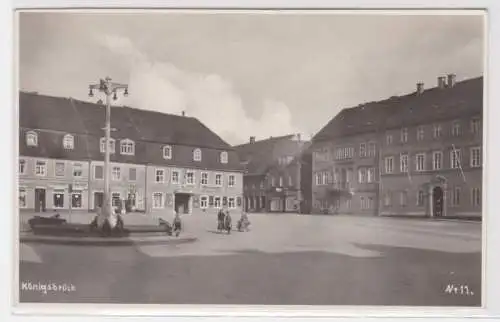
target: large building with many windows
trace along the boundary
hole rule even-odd
[[[112,139],[110,143],[111,155],[110,181],[113,205],[124,205],[128,211],[159,212],[175,209],[182,213],[214,210],[224,205],[236,209],[242,206],[243,171],[237,154],[231,146],[195,118],[186,116],[166,114],[127,107],[112,107],[111,115]],[[43,212],[49,210],[94,210],[103,204],[104,174],[104,153],[105,149],[104,132],[105,106],[71,99],[21,92],[19,99],[19,208]]]
[[[426,90],[423,83],[418,83],[415,92],[402,96],[395,96],[383,101],[367,103],[343,110],[323,128],[313,139],[313,204],[315,212],[323,212],[382,215],[405,215],[435,217],[444,216],[453,217],[457,216],[481,217],[482,158],[483,77],[456,82],[455,75],[451,74],[446,77],[438,77],[437,86]]]

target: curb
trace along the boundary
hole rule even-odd
[[[198,238],[194,237],[161,237],[139,238],[121,237],[123,238],[109,237],[79,237],[73,238],[48,236],[26,235],[24,236],[20,236],[20,243],[31,244],[69,245],[80,246],[120,246],[143,245],[174,245],[190,243],[198,241]]]

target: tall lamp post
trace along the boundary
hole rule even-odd
[[[111,98],[113,94],[113,100],[117,100],[117,92],[120,90],[124,90],[123,95],[128,96],[128,85],[112,82],[110,77],[106,77],[105,79],[100,79],[100,83],[89,85],[89,97],[94,97],[93,91],[96,90],[105,94],[106,98],[106,108],[105,137],[105,149],[104,172],[104,204],[101,213],[98,217],[98,226],[102,227],[106,219],[111,226],[111,227],[115,227],[116,221],[110,219],[112,212],[112,203],[110,187],[110,148],[111,118]]]

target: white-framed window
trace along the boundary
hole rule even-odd
[[[201,185],[208,185],[209,179],[209,174],[206,172],[202,172],[201,175]]]
[[[164,208],[164,194],[161,192],[154,192],[152,198],[153,196],[153,208],[156,209],[160,209]]]
[[[400,171],[403,173],[407,173],[408,171],[408,164],[409,158],[408,154],[402,154],[400,157]]]
[[[451,157],[450,155],[451,164],[451,168],[453,169],[457,169],[460,167],[461,157],[461,151],[458,149],[456,149],[451,151]]]
[[[119,181],[121,178],[121,168],[118,166],[113,166],[112,169],[112,180],[117,181]]]
[[[202,160],[202,153],[201,149],[197,148],[195,150],[194,148],[193,155],[193,160],[198,162]]]
[[[179,184],[179,171],[177,170],[172,170],[171,173],[171,180],[172,184]]]
[[[279,187],[283,187],[283,178],[281,175],[279,178]],[[323,173],[324,176],[324,181],[326,181],[325,179],[327,179],[327,174],[325,173]]]
[[[374,182],[375,180],[375,168],[368,168],[367,175],[367,182],[370,183]]]
[[[358,181],[359,183],[363,183],[366,182],[366,168],[359,168],[358,171]]]
[[[393,173],[393,169],[394,159],[393,157],[386,157],[385,160],[385,172],[388,173]]]
[[[155,172],[155,182],[158,183],[164,183],[165,181],[165,170],[163,169],[156,169]]]
[[[186,184],[193,185],[195,184],[195,176],[194,171],[190,170],[187,170],[186,173]]]
[[[471,203],[473,207],[477,207],[481,206],[481,192],[480,188],[479,188],[475,187],[477,188],[472,188],[471,192],[471,196],[472,198]]]
[[[70,134],[65,134],[63,138],[63,148],[69,150],[75,149],[74,148],[74,137]]]
[[[54,169],[54,173],[56,177],[64,177],[65,175],[65,163],[60,161],[56,161],[55,164]]]
[[[220,153],[220,162],[223,164],[227,164],[228,162],[228,152],[224,151]]]
[[[423,126],[419,126],[417,129],[417,140],[420,141],[424,140],[424,135],[425,133],[424,128]]]
[[[470,150],[470,166],[475,168],[476,167],[481,167],[481,148],[479,147],[472,147]]]
[[[376,156],[376,143],[372,142],[371,141],[368,145],[368,155],[369,157],[373,157]]]
[[[423,206],[424,204],[424,192],[423,190],[419,190],[417,193],[417,206]]]
[[[459,187],[454,187],[453,192],[452,201],[452,205],[455,206],[459,206],[460,204],[461,188]]]
[[[71,194],[71,207],[74,209],[79,209],[83,207],[82,200],[82,192],[80,191],[73,191]]]
[[[361,143],[360,145],[359,152],[359,156],[362,157],[366,157],[366,143]]]
[[[208,207],[208,196],[205,195],[200,197],[200,208],[203,209],[207,209]]]
[[[230,187],[234,187],[235,185],[235,175],[229,175],[228,178],[228,186]]]
[[[94,168],[94,179],[98,180],[102,180],[104,175],[103,165],[95,165]]]
[[[58,209],[64,208],[64,199],[65,193],[64,189],[54,189],[53,192],[53,208]]]
[[[454,121],[452,124],[452,136],[457,137],[461,135],[461,125],[460,121]]]
[[[322,177],[321,173],[316,173],[315,176],[316,185],[318,186],[322,184],[322,182],[321,184]],[[272,180],[271,185],[274,186],[274,178],[272,178]]]
[[[26,160],[24,159],[19,159],[19,166],[18,171],[20,175],[25,174],[26,172]]]
[[[442,169],[442,165],[443,153],[440,151],[434,151],[433,154],[433,170],[438,170]]]
[[[129,139],[124,139],[120,141],[120,154],[125,155],[134,155],[135,153],[135,142]]]
[[[408,128],[402,128],[401,131],[401,142],[406,143],[408,140]]]
[[[26,142],[27,146],[37,146],[38,144],[38,137],[37,133],[33,131],[30,131],[26,133]]]
[[[221,208],[221,197],[219,196],[215,196],[214,199],[214,208]]]
[[[408,195],[407,191],[401,191],[400,194],[400,206],[402,207],[406,207],[408,203]]]
[[[81,163],[73,163],[73,177],[77,178],[81,178],[83,175],[83,167]]]
[[[112,206],[114,207],[118,207],[120,206],[122,201],[121,200],[121,193],[119,192],[112,192],[111,196],[112,202]]]
[[[386,192],[384,195],[384,206],[387,207],[391,207],[392,205],[392,193],[390,192]]]
[[[441,124],[434,124],[433,129],[433,137],[436,138],[436,139],[441,137],[442,132],[442,128]]]
[[[129,178],[128,176],[129,181],[136,181],[137,179],[137,169],[135,168],[129,168]]]
[[[476,117],[471,119],[471,133],[475,134],[479,134],[481,130],[480,127],[481,122],[480,118]]]
[[[228,200],[228,207],[232,209],[236,208],[236,204],[235,199],[234,197],[229,197]]]
[[[222,174],[216,174],[215,177],[215,185],[218,186],[222,186],[223,184],[223,179]]]
[[[425,155],[424,153],[420,153],[416,155],[416,171],[425,171]]]
[[[20,186],[19,191],[19,208],[27,208],[27,192],[25,188],[21,188]]]
[[[386,137],[386,145],[392,145],[393,141],[393,137],[392,134],[387,134]]]
[[[37,160],[35,164],[35,175],[38,176],[46,176],[47,174],[47,161]]]
[[[172,147],[169,145],[163,147],[163,158],[166,159],[172,159]]]
[[[106,145],[105,140],[106,142],[106,138],[101,138],[100,141],[100,151],[101,153],[105,153]],[[109,144],[110,153],[115,153],[115,141],[112,137],[111,139],[110,137]]]

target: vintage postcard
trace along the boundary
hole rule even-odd
[[[17,13],[17,89],[15,95],[18,116],[16,241],[18,258],[16,290],[18,304],[74,304],[179,305],[210,306],[329,307],[445,307],[480,308],[484,305],[483,192],[486,28],[486,12],[479,10],[376,11],[296,10],[22,10]]]

